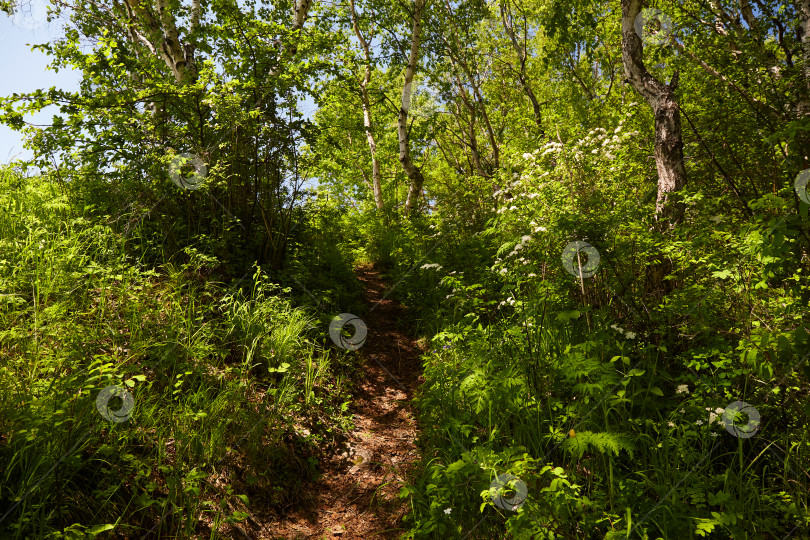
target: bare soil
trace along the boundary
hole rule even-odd
[[[420,459],[415,443],[417,434],[416,414],[411,400],[421,381],[420,346],[404,330],[402,306],[388,298],[382,299],[389,288],[376,270],[368,265],[357,269],[359,279],[365,286],[365,298],[371,309],[363,319],[368,329],[366,342],[358,351],[364,363],[350,410],[354,415],[356,429],[349,435],[349,440],[335,452],[320,458],[319,468],[322,474],[320,479],[305,486],[306,493],[300,506],[265,528],[269,535],[262,538],[320,539],[399,538],[405,530],[401,520],[408,510],[408,501],[398,498],[399,489],[411,478]]]

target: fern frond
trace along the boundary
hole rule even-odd
[[[628,435],[620,433],[582,431],[584,432],[577,432],[576,436],[569,438],[563,443],[562,448],[572,456],[576,460],[580,460],[584,454],[589,448],[601,454],[612,452],[617,457],[622,450],[627,452],[632,459],[635,450],[635,446],[632,440]]]

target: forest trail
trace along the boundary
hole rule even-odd
[[[417,434],[416,412],[411,400],[422,379],[420,357],[421,350],[414,339],[404,332],[400,323],[404,309],[400,304],[385,297],[388,286],[372,266],[363,266],[356,269],[359,280],[365,285],[365,299],[371,310],[363,317],[368,329],[367,340],[359,350],[364,362],[361,378],[355,381],[356,388],[350,410],[354,415],[356,429],[349,435],[349,439],[337,453],[321,460],[319,467],[323,474],[319,481],[305,485],[307,506],[291,511],[287,519],[272,526],[273,538],[353,539],[357,538],[398,539],[404,531],[401,520],[408,510],[408,501],[399,499],[398,493],[420,460],[415,443]]]

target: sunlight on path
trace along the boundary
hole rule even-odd
[[[367,320],[368,336],[363,347],[359,351],[365,363],[361,380],[356,381],[356,390],[352,407],[356,428],[337,452],[321,461],[322,479],[304,487],[306,503],[290,511],[288,519],[271,526],[272,538],[399,538],[405,531],[400,521],[408,509],[407,501],[398,499],[398,493],[420,459],[415,444],[417,429],[414,411],[410,401],[420,383],[420,350],[415,341],[400,328],[403,308],[390,299],[381,300],[386,292],[386,284],[371,266],[357,268],[359,278],[366,288],[365,297],[369,305],[379,304]]]

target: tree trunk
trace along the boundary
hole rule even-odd
[[[365,132],[372,161],[372,179],[373,193],[376,207],[378,211],[384,211],[384,203],[381,186],[382,178],[380,166],[380,162],[377,156],[377,148],[375,139],[372,130],[371,110],[368,90],[368,86],[371,76],[371,63],[369,42],[361,32],[358,24],[354,2],[354,0],[350,0],[350,8],[354,32],[360,43],[364,53],[365,64],[364,77],[360,83],[360,87],[363,111],[363,116]]]
[[[545,138],[545,132],[543,126],[542,114],[539,103],[528,80],[526,64],[528,58],[527,45],[527,38],[524,31],[523,44],[519,43],[514,29],[514,20],[511,12],[507,13],[508,10],[506,1],[501,4],[501,13],[503,25],[505,30],[508,35],[518,57],[520,68],[518,72],[518,80],[521,86],[531,103],[536,124],[538,127],[541,137]]]
[[[656,207],[656,218],[663,228],[679,223],[683,217],[684,208],[672,195],[682,189],[686,181],[686,174],[683,153],[683,143],[679,105],[673,91],[677,85],[677,72],[670,85],[660,82],[648,72],[644,64],[642,42],[635,30],[634,23],[641,9],[641,0],[621,0],[622,14],[622,59],[627,80],[653,109],[655,118],[655,139],[654,152],[658,176],[658,191]]]
[[[413,163],[410,156],[410,152],[407,125],[408,113],[410,107],[412,83],[416,66],[421,38],[421,18],[427,0],[414,0],[413,25],[410,54],[405,73],[405,78],[402,95],[402,102],[398,117],[399,160],[410,180],[410,184],[404,209],[405,215],[410,215],[416,209],[416,202],[422,190],[424,178],[420,170]]]
[[[800,24],[802,31],[802,72],[804,80],[804,84],[799,92],[800,100],[797,109],[800,117],[810,114],[810,0],[798,0],[796,7],[800,17]]]
[[[162,59],[171,71],[177,82],[184,85],[195,82],[198,77],[198,71],[194,55],[196,48],[195,44],[188,40],[181,42],[173,13],[167,0],[155,0],[156,14],[149,5],[135,0],[125,0],[124,6],[131,20],[137,21],[144,32],[139,31],[134,24],[130,24],[128,28],[130,40],[135,44],[143,45],[154,55]],[[192,0],[192,7],[188,30],[185,34],[188,39],[199,27],[200,11],[200,0]]]

